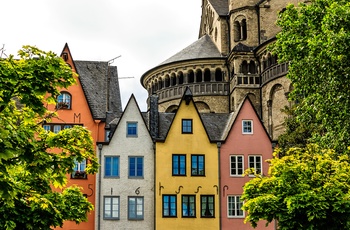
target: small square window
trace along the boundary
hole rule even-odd
[[[71,95],[69,93],[65,92],[61,92],[61,93],[57,98],[57,106],[56,104],[57,109],[71,109]]]
[[[118,197],[104,197],[104,213],[103,218],[112,220],[114,219],[118,220],[119,219],[120,211],[120,198]]]
[[[192,127],[193,129],[192,119],[182,119],[182,133],[185,134],[192,134],[193,132]]]
[[[144,218],[144,198],[142,197],[128,197],[128,219],[131,220],[143,220]]]
[[[43,125],[44,130],[47,131],[51,131],[51,125]]]
[[[54,125],[53,130],[54,130],[54,134],[55,132],[56,134],[61,131],[61,125]]]
[[[127,137],[137,137],[137,122],[127,122]]]
[[[242,133],[245,134],[253,134],[253,121],[251,120],[243,120],[242,123]]]

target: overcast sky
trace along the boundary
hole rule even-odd
[[[124,108],[130,96],[134,94],[142,111],[146,111],[146,103],[147,93],[140,83],[140,78],[143,73],[152,68],[194,42],[198,39],[201,11],[201,0],[195,0],[29,0],[2,0],[0,13],[2,21],[1,25],[0,48],[4,45],[6,54],[14,54],[24,45],[33,45],[45,51],[52,51],[59,55],[67,42],[74,60],[107,61],[121,55],[112,65],[118,66],[119,79],[123,108]]]

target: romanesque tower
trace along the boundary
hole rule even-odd
[[[288,69],[287,63],[278,63],[276,56],[271,54],[267,49],[268,45],[274,42],[279,29],[276,25],[278,14],[289,3],[296,4],[302,0],[202,0],[202,13],[198,40],[181,51],[145,73],[141,78],[141,83],[148,92],[150,96],[156,94],[158,98],[158,111],[163,112],[172,112],[176,110],[184,90],[188,86],[193,93],[193,98],[200,112],[223,113],[235,112],[245,96],[248,95],[271,137],[274,141],[283,131],[284,113],[280,110],[289,105],[287,96],[291,89],[290,83],[286,76]]]

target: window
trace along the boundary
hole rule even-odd
[[[61,131],[61,125],[54,125],[53,128],[53,132],[57,134],[57,133]]]
[[[186,155],[184,155],[174,154],[172,157],[172,175],[175,176],[186,176]]]
[[[143,157],[129,157],[129,178],[132,177],[142,178],[143,176]]]
[[[106,219],[119,219],[120,207],[120,198],[118,197],[104,197],[104,211],[103,218]]]
[[[127,122],[127,137],[137,137],[137,122]]]
[[[192,134],[192,119],[182,119],[182,133],[185,134]]]
[[[204,155],[192,155],[191,158],[191,175],[194,176],[204,176],[205,174],[205,168],[204,159]]]
[[[253,169],[252,173],[253,172],[255,172],[257,174],[261,174],[262,172],[262,157],[260,156],[249,156],[249,160],[248,165],[249,163],[249,168]]]
[[[251,120],[243,120],[242,123],[242,133],[245,134],[252,134],[253,132],[253,121]]]
[[[71,109],[71,95],[69,93],[65,92],[60,92],[62,93],[58,96],[57,101],[57,109]]]
[[[87,178],[87,175],[85,171],[86,167],[86,160],[84,160],[80,162],[76,161],[75,160],[75,165],[73,173],[71,174],[71,178],[76,179],[83,179]]]
[[[177,205],[176,207],[177,202],[176,195],[163,195],[163,217],[176,217],[177,215]]]
[[[244,213],[242,209],[243,203],[243,202],[240,198],[240,196],[228,196],[228,217],[244,217]]]
[[[105,177],[119,177],[119,156],[106,156],[105,159]]]
[[[234,155],[230,156],[230,175],[233,176],[239,176],[243,175],[244,167],[243,160],[243,156],[239,155]]]
[[[206,218],[211,218],[215,217],[214,214],[214,208],[215,210],[214,201],[214,195],[202,195],[201,198],[201,217]]]
[[[51,131],[51,126],[49,125],[43,125],[44,130],[47,131]]]
[[[128,197],[128,219],[131,220],[143,220],[144,216],[144,198],[142,197]]]
[[[195,195],[182,195],[182,217],[196,217],[196,216],[195,197],[196,199]]]
[[[73,127],[74,125],[78,125],[76,124],[70,124],[63,123],[59,124],[47,124],[43,125],[43,128],[47,131],[51,131],[55,133],[57,133],[62,130],[64,129],[68,129]]]

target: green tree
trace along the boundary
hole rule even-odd
[[[266,220],[267,224],[277,220],[279,230],[293,230],[297,229],[310,230],[314,229],[321,230],[327,230],[350,229],[350,172],[349,156],[346,154],[339,154],[332,150],[324,150],[316,145],[309,145],[305,148],[291,148],[284,157],[280,158],[276,157],[280,152],[274,152],[275,158],[269,161],[270,165],[268,177],[258,176],[245,184],[242,197],[245,201],[243,208],[246,212],[246,221],[251,223],[254,228],[259,220]]]
[[[280,62],[290,62],[289,71],[287,76],[291,81],[294,88],[290,98],[297,103],[294,113],[295,117],[293,123],[297,125],[312,126],[313,131],[311,141],[317,143],[325,148],[333,148],[342,153],[350,144],[350,139],[348,134],[350,129],[350,33],[350,2],[347,0],[311,0],[309,4],[301,3],[298,6],[290,5],[281,13],[277,23],[281,28],[281,32],[277,34],[277,40],[272,49],[278,56]]]
[[[18,53],[20,58],[16,59],[12,56],[0,59],[0,217],[0,229],[48,229],[55,226],[61,226],[65,220],[71,220],[78,223],[87,219],[87,213],[93,209],[92,205],[83,195],[78,187],[64,188],[67,183],[66,174],[72,172],[75,160],[90,159],[87,168],[87,173],[95,173],[97,169],[97,160],[94,154],[91,133],[83,127],[76,127],[64,130],[56,134],[44,130],[41,126],[56,114],[47,110],[46,105],[50,103],[55,103],[59,93],[58,88],[66,88],[75,83],[75,79],[71,70],[60,57],[51,52],[45,52],[30,46],[24,46]]]

